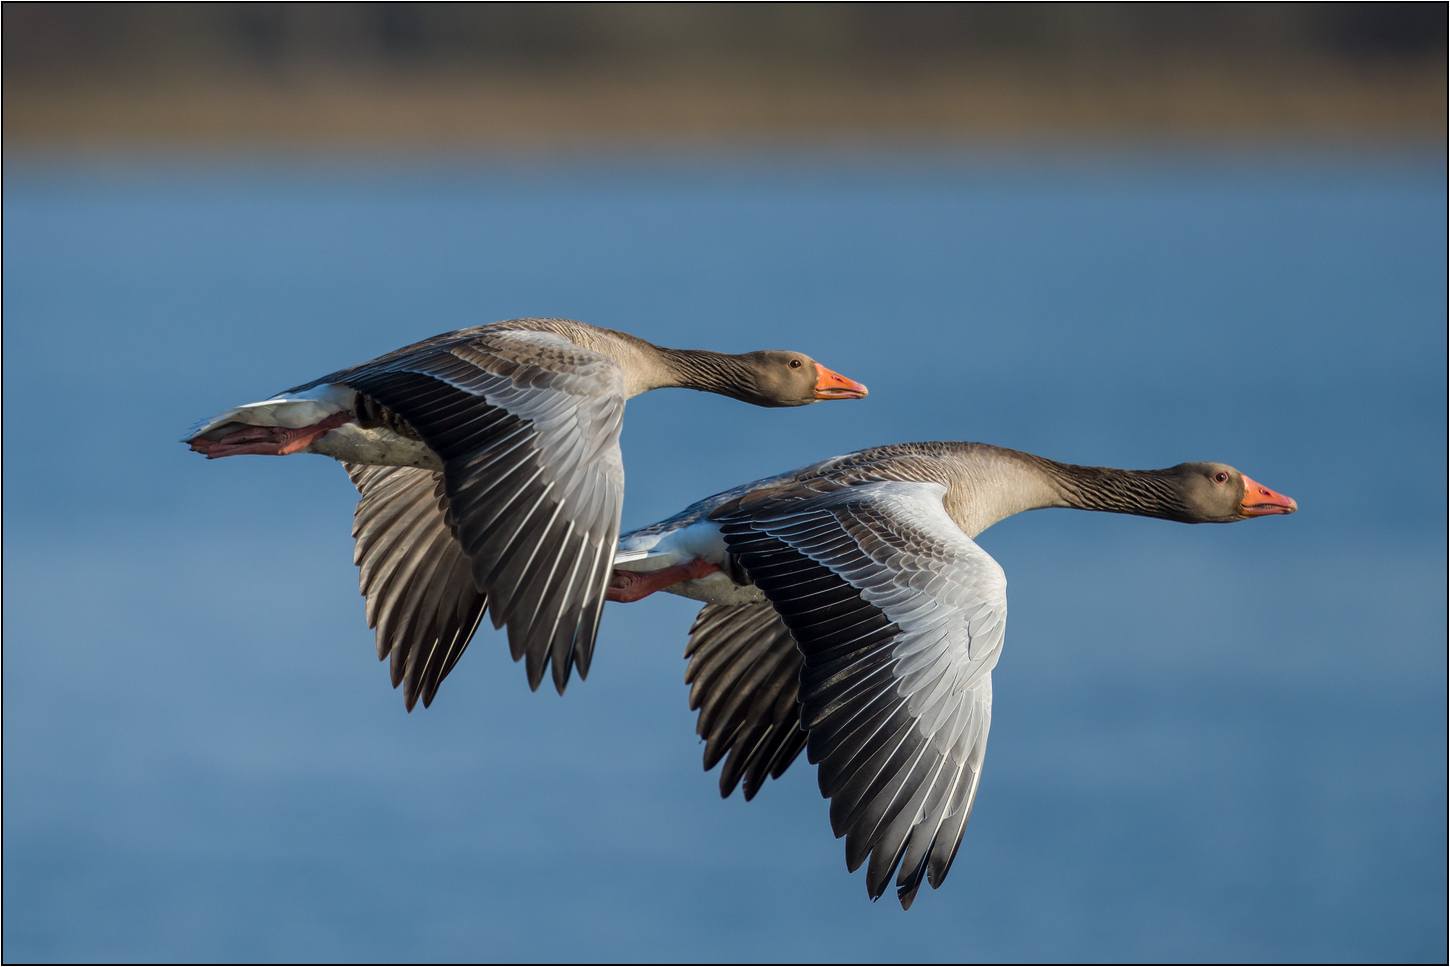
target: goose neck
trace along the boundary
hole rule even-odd
[[[751,391],[755,382],[754,373],[740,356],[704,350],[681,350],[654,347],[659,365],[655,377],[662,380],[650,388],[682,388],[723,395],[748,402],[754,402]]]
[[[1051,479],[1065,506],[1075,509],[1133,515],[1188,522],[1196,519],[1186,506],[1178,479],[1171,470],[1132,470],[1064,464],[1042,459],[1045,475]]]
[[[979,444],[966,444],[958,453],[950,479],[946,509],[968,535],[973,537],[997,522],[1024,511],[1056,507],[1154,517],[1189,522],[1197,519],[1185,507],[1177,479],[1171,470],[1136,471],[1065,464],[1019,451]]]

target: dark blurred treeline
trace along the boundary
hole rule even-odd
[[[520,66],[541,69],[578,62],[649,69],[661,60],[677,62],[705,58],[795,67],[894,66],[978,57],[1103,61],[1125,57],[1152,61],[1184,55],[1238,61],[1266,58],[1331,59],[1357,64],[1445,57],[1448,7],[1445,3],[1253,4],[639,4],[97,4],[5,3],[2,65],[6,80],[55,72],[234,70],[265,72],[316,65],[395,68]]]
[[[905,130],[957,134],[996,130],[1247,130],[1435,132],[1444,130],[1447,4],[515,4],[88,4],[6,3],[3,7],[4,134],[23,141],[125,138],[382,138],[506,139],[531,133],[634,134]]]

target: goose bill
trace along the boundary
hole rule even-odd
[[[868,390],[865,385],[843,376],[817,363],[818,381],[815,387],[815,399],[859,399],[868,396]]]
[[[1291,498],[1273,491],[1244,475],[1243,479],[1245,495],[1241,503],[1240,512],[1244,517],[1252,517],[1294,513],[1297,509],[1297,502]]]

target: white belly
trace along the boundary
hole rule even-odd
[[[344,462],[363,465],[413,467],[437,471],[441,471],[443,467],[440,457],[421,441],[398,434],[384,427],[364,428],[355,423],[348,423],[334,429],[315,441],[303,451],[325,455]]]
[[[738,605],[762,602],[767,600],[759,588],[753,585],[745,586],[737,585],[722,572],[715,572],[703,578],[682,582],[666,587],[664,591],[711,604],[722,605]]]

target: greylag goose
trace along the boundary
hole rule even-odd
[[[619,528],[624,481],[619,435],[626,400],[651,389],[677,387],[713,392],[760,406],[791,406],[867,396],[866,388],[793,351],[735,354],[661,348],[628,334],[562,319],[517,319],[443,334],[253,403],[235,407],[197,425],[183,441],[209,458],[254,454],[318,453],[341,460],[360,493],[353,532],[368,625],[375,628],[379,660],[390,657],[393,686],[403,685],[406,706],[428,705],[469,642],[486,610],[496,628],[506,625],[513,659],[525,658],[529,685],[536,690],[551,662],[554,685],[562,694],[574,667],[583,679],[588,672]]]
[[[939,888],[958,850],[978,787],[991,717],[991,674],[1002,648],[1007,610],[1003,569],[972,540],[992,524],[1025,510],[1059,507],[1130,514],[1189,523],[1225,523],[1296,511],[1297,504],[1222,463],[1186,463],[1163,470],[1133,471],[1070,465],[982,443],[907,443],[860,451],[738,487],[695,504],[674,517],[621,537],[608,598],[632,602],[661,589],[706,602],[690,630],[686,679],[708,770],[724,758],[719,789],[727,797],[742,779],[747,801],[769,776],[778,778],[805,747],[838,836],[844,836],[848,869],[853,872],[869,858],[866,888],[874,901],[895,872],[899,903],[909,909],[924,877]]]

